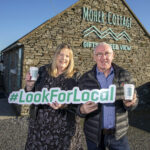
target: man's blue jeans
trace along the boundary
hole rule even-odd
[[[87,139],[87,142],[88,150],[105,150],[106,148],[106,147],[110,150],[130,150],[128,140],[126,136],[125,136],[118,140],[115,139],[114,135],[105,135],[103,136],[104,138],[101,143],[99,147],[97,147],[96,143],[93,142]]]

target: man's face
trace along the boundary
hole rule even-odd
[[[109,70],[111,68],[111,64],[113,60],[114,56],[112,49],[107,45],[101,45],[97,47],[96,48],[94,52],[94,60],[96,61],[97,65],[99,71],[103,72]]]

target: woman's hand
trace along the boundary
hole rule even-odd
[[[56,110],[62,108],[63,108],[67,105],[63,104],[60,104],[56,102],[52,103],[47,104],[51,107]]]
[[[33,89],[35,82],[36,81],[31,80],[31,76],[29,72],[26,74],[25,80],[26,88],[27,91],[31,91]]]

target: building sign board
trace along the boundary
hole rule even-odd
[[[117,26],[122,26],[128,28],[126,29],[130,29],[132,26],[132,18],[127,17],[116,14],[109,12],[102,12],[104,11],[90,9],[86,7],[81,8],[83,9],[82,19],[88,22],[93,22],[103,24],[107,24]],[[114,29],[110,28],[109,28],[103,31],[102,31],[95,26],[94,25],[89,27],[83,31],[83,36],[84,38],[89,37],[93,33],[95,34],[97,38],[102,39],[107,38],[108,36],[112,38],[114,41],[118,41],[125,40],[129,43],[131,42],[131,38],[127,32],[126,31],[122,31],[118,33],[112,30]],[[111,46],[113,50],[131,50],[131,46],[122,44],[118,44],[112,43],[114,44],[109,43]],[[89,41],[84,41],[82,44],[83,48],[94,48],[98,43],[99,42]]]

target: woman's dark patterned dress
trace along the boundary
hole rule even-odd
[[[71,139],[75,133],[75,118],[74,109],[73,111],[74,106],[69,104],[66,108],[57,110],[52,109],[50,106],[46,105],[37,105],[39,106],[32,105],[30,114],[29,128],[27,141],[26,145],[25,150],[68,150],[70,145]],[[35,84],[35,91],[41,91],[43,87],[44,88],[48,88],[49,89],[53,87],[59,87],[63,90],[67,90],[72,89],[75,85],[76,87],[76,83],[75,79],[71,78],[66,78],[65,79],[63,75],[61,75],[56,78],[49,76],[45,66],[39,69],[39,77],[36,83]]]

